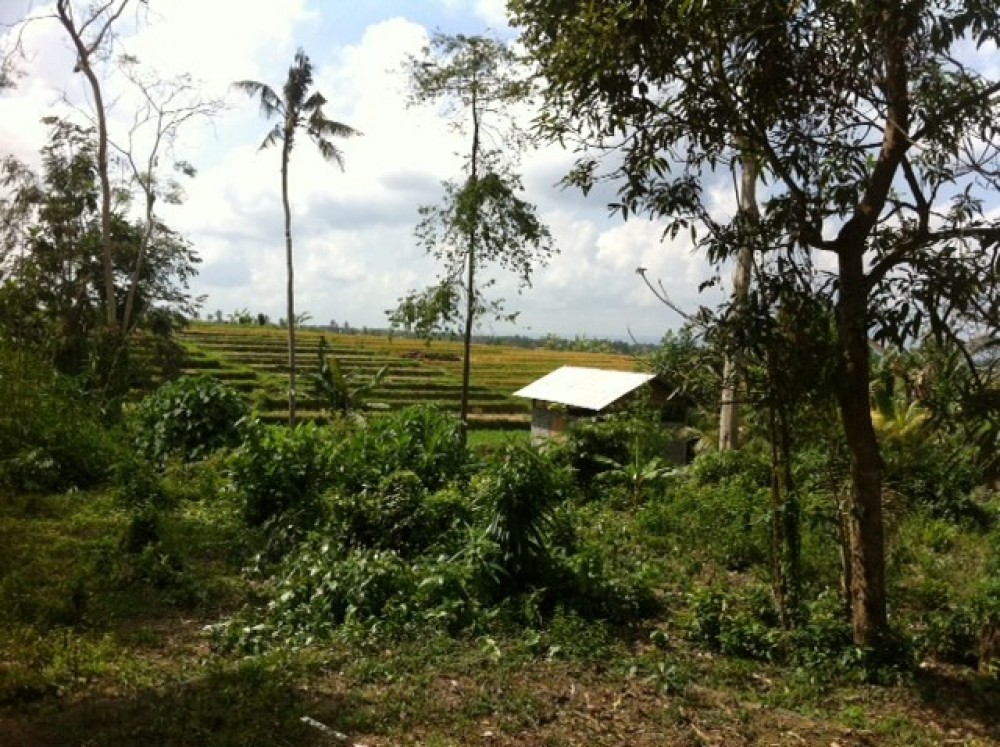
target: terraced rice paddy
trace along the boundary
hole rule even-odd
[[[397,409],[414,404],[432,404],[454,412],[459,410],[462,363],[460,341],[424,341],[398,337],[330,333],[302,330],[297,336],[298,364],[300,375],[298,410],[301,420],[324,418],[322,403],[313,397],[305,375],[317,371],[319,340],[325,337],[328,354],[338,357],[346,375],[372,376],[385,365],[387,373],[369,400]],[[278,422],[287,420],[287,335],[283,329],[226,325],[196,324],[178,335],[188,352],[185,372],[213,374],[240,391],[257,407],[263,419]],[[470,391],[470,421],[475,429],[525,429],[530,419],[530,402],[511,396],[513,392],[564,364],[621,370],[635,370],[638,360],[626,355],[545,350],[477,344],[472,350],[472,385]]]

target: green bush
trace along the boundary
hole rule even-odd
[[[74,381],[58,373],[49,365],[23,351],[0,348],[0,485],[19,491],[42,492],[91,487],[106,481],[117,452],[114,436],[102,423],[100,408]]]
[[[222,447],[238,445],[240,438],[239,423],[249,414],[249,408],[237,392],[215,378],[208,376],[187,376],[164,385],[143,400],[134,413],[134,425],[136,432],[136,443],[141,452],[149,458],[161,462],[172,455],[185,460],[197,460]]]
[[[489,518],[488,535],[499,549],[501,566],[510,582],[516,587],[529,583],[543,582],[551,568],[549,546],[549,535],[554,526],[555,507],[569,495],[572,479],[569,472],[533,448],[519,445],[506,447],[485,470],[476,488],[476,501]]]
[[[769,509],[769,491],[751,477],[744,475],[722,479],[717,482],[702,482],[696,471],[691,477],[670,481],[663,496],[648,501],[637,514],[638,525],[652,537],[668,543],[678,552],[693,558],[713,561],[731,570],[744,570],[767,563],[770,537]]]
[[[330,507],[330,518],[327,527],[330,536],[346,547],[392,550],[408,557],[435,547],[443,551],[451,551],[448,539],[453,536],[455,527],[468,525],[472,520],[472,511],[464,497],[455,490],[444,489],[431,493],[423,486],[415,473],[408,471],[398,471],[385,476],[377,488],[328,496]]]
[[[276,574],[277,584],[263,621],[247,626],[243,620],[233,620],[220,628],[222,644],[252,650],[262,650],[274,644],[303,644],[340,635],[364,637],[410,635],[432,630],[455,633],[471,625],[482,612],[480,570],[464,559],[442,557],[407,560],[391,550],[355,549],[345,553],[320,531],[312,534],[283,560]]]
[[[241,446],[235,451],[230,464],[231,488],[243,499],[245,520],[252,526],[259,526],[271,519],[290,510],[298,512],[307,523],[316,521],[321,515],[321,497],[333,482],[338,462],[338,443],[331,432],[310,423],[292,429],[282,426],[267,426],[254,422],[247,427],[246,436]]]
[[[982,525],[988,524],[989,520],[979,505],[969,496],[983,476],[977,464],[975,450],[957,437],[939,436],[916,443],[899,443],[891,439],[884,440],[881,451],[885,465],[884,485],[901,496],[911,508],[924,508],[934,516],[954,522],[969,522]]]
[[[591,546],[567,556],[563,561],[569,576],[566,582],[555,587],[554,591],[564,605],[571,608],[584,618],[605,620],[614,624],[630,624],[650,617],[661,609],[644,564],[635,562],[629,557],[616,557]]]
[[[971,605],[950,605],[945,607],[921,614],[916,622],[913,637],[913,645],[918,655],[958,664],[975,665],[979,643],[979,634],[981,625],[979,617]]]
[[[348,492],[377,487],[386,475],[404,471],[412,472],[424,487],[430,490],[436,490],[462,477],[468,464],[468,453],[462,445],[460,434],[460,421],[454,416],[430,407],[413,406],[371,421],[352,435],[348,442],[337,474],[339,487]]]
[[[607,461],[623,464],[630,462],[630,444],[632,443],[634,426],[627,418],[613,417],[599,420],[583,420],[575,422],[569,430],[566,439],[561,448],[575,473],[580,484],[593,498],[598,496],[594,490],[596,477],[608,470]]]

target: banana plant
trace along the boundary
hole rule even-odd
[[[369,397],[381,383],[387,372],[389,366],[383,366],[372,377],[364,378],[356,374],[345,374],[342,366],[337,356],[328,353],[325,338],[321,337],[318,352],[318,363],[317,372],[309,376],[314,395],[323,401],[326,409],[335,414],[344,415],[363,409],[375,409],[384,408],[385,404],[369,402]]]
[[[602,455],[595,455],[595,459],[609,468],[599,475],[600,479],[627,485],[633,501],[637,505],[643,498],[647,487],[651,484],[658,482],[674,472],[674,468],[666,464],[661,457],[655,456],[645,460],[637,437],[629,462],[624,463]]]

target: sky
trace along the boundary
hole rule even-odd
[[[207,95],[226,98],[226,109],[212,119],[188,123],[175,146],[175,156],[191,163],[199,173],[184,185],[184,203],[158,206],[160,218],[189,239],[203,261],[192,292],[206,296],[201,316],[245,310],[277,319],[284,316],[286,283],[280,184],[280,148],[257,150],[269,128],[253,102],[230,88],[233,81],[252,78],[280,90],[297,47],[303,48],[315,67],[315,88],[327,98],[326,116],[361,131],[361,137],[338,141],[345,163],[344,172],[322,159],[307,138],[298,140],[289,165],[298,312],[309,312],[313,324],[346,323],[356,327],[387,327],[386,314],[407,291],[432,284],[439,268],[414,239],[419,207],[440,200],[442,180],[459,177],[466,141],[436,107],[407,107],[404,60],[422,50],[432,33],[490,33],[513,40],[501,0],[150,0],[148,14],[127,16],[117,50],[136,56],[144,67],[165,77],[189,72]],[[495,290],[519,316],[516,325],[483,321],[480,333],[657,339],[682,320],[653,297],[635,271],[643,266],[684,309],[717,302],[719,295],[699,295],[698,286],[712,271],[692,249],[689,236],[665,241],[661,223],[609,214],[610,188],[596,189],[588,196],[557,186],[574,161],[574,155],[553,145],[524,154],[521,164],[525,193],[551,231],[559,253],[547,266],[536,268],[531,287],[518,294],[516,284],[500,276]],[[0,150],[37,167],[46,132],[41,117],[67,113],[67,103],[86,108],[82,76],[72,74],[74,60],[65,34],[54,20],[42,18],[24,27],[21,75],[16,88],[0,93]],[[124,132],[134,108],[131,90],[114,75],[105,84],[113,94],[112,135]],[[0,0],[0,23],[45,14],[47,6],[38,0]],[[713,194],[718,212],[734,212],[736,199],[728,179],[722,179]]]

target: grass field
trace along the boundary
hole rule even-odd
[[[461,390],[462,348],[460,341],[423,341],[397,337],[331,334],[304,330],[299,333],[297,346],[300,378],[317,370],[319,339],[325,338],[329,354],[337,356],[346,374],[373,375],[385,365],[387,374],[370,399],[394,409],[413,404],[433,404],[450,411],[458,411]],[[284,329],[227,325],[196,324],[178,335],[187,351],[186,373],[209,373],[241,391],[259,410],[263,419],[274,422],[287,420],[287,338]],[[479,344],[473,347],[470,398],[470,419],[473,429],[525,430],[529,421],[530,402],[511,396],[513,392],[562,365],[570,365],[634,371],[639,361],[624,355],[528,349]],[[307,381],[301,380],[298,412],[303,421],[323,417],[321,402],[311,395]]]
[[[736,462],[702,454],[691,467],[629,483],[628,465],[585,477],[586,459],[535,471],[527,449],[503,450],[504,443],[527,441],[527,428],[473,430],[468,441],[475,453],[456,467],[444,442],[430,438],[417,449],[400,416],[329,428],[260,428],[234,451],[220,450],[199,461],[137,461],[137,432],[108,427],[118,449],[114,468],[92,489],[42,495],[0,484],[0,747],[292,747],[487,746],[874,747],[1000,746],[1000,678],[969,654],[978,631],[973,599],[1000,535],[993,525],[949,519],[892,498],[887,545],[892,622],[913,648],[872,669],[852,646],[837,587],[839,563],[825,496],[815,495],[802,546],[811,597],[795,630],[782,631],[775,618],[768,568],[769,486],[764,453],[744,448]],[[199,326],[184,334],[193,371],[220,373],[259,405],[275,399],[271,417],[282,417],[282,331]],[[326,338],[356,370],[395,366],[399,406],[410,401],[456,402],[457,345],[350,336]],[[544,501],[555,501],[542,530],[551,552],[518,593],[477,592],[504,559],[491,551],[497,517],[522,517]],[[477,387],[501,403],[511,390],[562,363],[632,367],[627,358],[477,347]],[[307,537],[297,534],[313,514],[293,511],[264,527],[248,518],[251,495],[293,499],[326,512]],[[1000,496],[993,490],[975,499],[983,516],[1000,517]],[[433,489],[419,482],[441,464],[459,478]],[[364,617],[364,606],[395,588],[406,593]],[[310,473],[322,475],[318,505],[306,501]],[[287,439],[297,435],[310,448],[289,452]],[[163,422],[189,418],[169,408]],[[319,336],[309,334],[303,345],[314,351]]]
[[[754,745],[842,747],[963,745],[973,747],[1000,744],[1000,695],[995,684],[967,669],[932,665],[889,686],[816,684],[802,673],[763,662],[713,655],[693,647],[667,625],[622,635],[601,624],[572,619],[552,621],[543,634],[513,630],[489,635],[342,643],[243,657],[213,650],[208,627],[258,597],[239,569],[252,560],[236,512],[224,501],[185,504],[168,519],[160,549],[171,561],[141,556],[122,559],[115,545],[127,521],[109,494],[92,494],[0,499],[0,573],[4,606],[0,613],[0,743],[6,747],[113,747],[213,745],[223,747],[445,745],[563,746],[604,745],[740,747]]]

